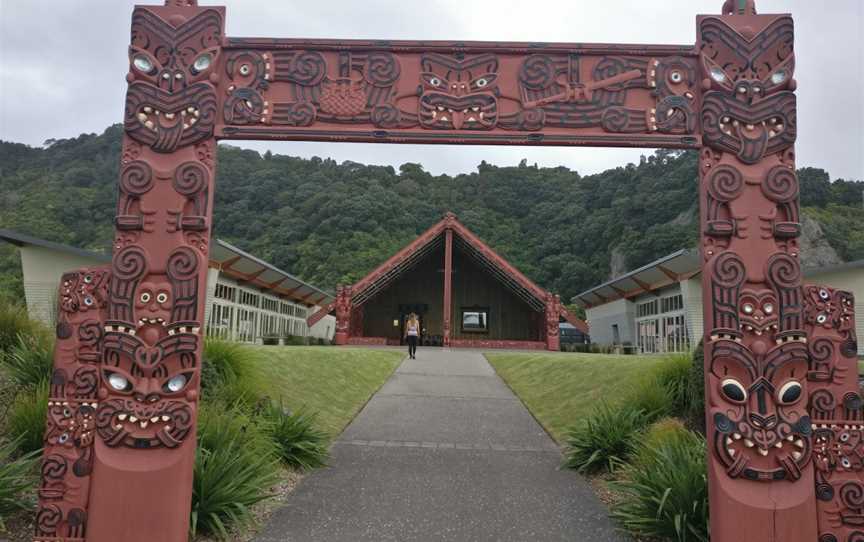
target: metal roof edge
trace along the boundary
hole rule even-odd
[[[6,229],[0,229],[0,239],[4,240],[19,247],[28,246],[34,246],[63,252],[86,258],[92,258],[101,262],[111,262],[111,255],[105,253],[87,250],[39,238],[26,234]]]

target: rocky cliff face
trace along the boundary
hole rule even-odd
[[[842,259],[828,241],[819,222],[806,216],[801,217],[802,231],[799,240],[802,268],[809,268],[821,267],[843,263]]]

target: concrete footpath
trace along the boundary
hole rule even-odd
[[[293,541],[551,541],[620,542],[627,539],[615,531],[606,509],[586,482],[572,471],[558,469],[562,460],[559,449],[478,351],[420,348],[416,360],[406,359],[333,445],[330,466],[306,477],[281,509],[275,512],[256,540],[260,542]]]

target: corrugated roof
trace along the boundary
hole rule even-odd
[[[307,305],[328,305],[336,299],[332,294],[302,280],[283,270],[248,253],[237,247],[219,239],[212,239],[209,254],[210,265],[219,267],[222,273],[241,282],[274,295],[285,297]],[[36,246],[83,257],[106,263],[111,261],[111,256],[105,253],[90,251],[38,238],[9,230],[0,230],[0,238],[17,246]]]
[[[692,276],[700,271],[699,253],[697,249],[682,249],[583,292],[572,298],[572,302],[584,307],[597,306],[615,300],[630,297],[646,292],[650,292]]]

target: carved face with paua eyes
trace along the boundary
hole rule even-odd
[[[714,453],[725,466],[730,477],[764,481],[801,478],[801,470],[808,460],[811,452],[811,423],[807,411],[806,377],[808,366],[806,345],[799,342],[789,342],[775,347],[763,355],[755,354],[742,344],[730,340],[722,339],[714,342],[709,384],[718,388],[716,403],[712,408],[715,430]]]
[[[779,330],[778,307],[776,295],[772,290],[763,290],[743,289],[739,298],[740,328],[745,333],[751,333],[757,336],[767,335],[767,338],[773,340],[773,334]]]
[[[195,143],[212,135],[215,123],[217,102],[215,90],[209,80],[218,60],[222,33],[222,16],[217,10],[204,10],[187,21],[174,25],[164,21],[146,8],[137,8],[133,14],[132,27],[132,40],[129,52],[130,64],[130,83],[126,98],[125,128],[130,137],[158,152],[169,153],[180,147]]]
[[[145,255],[140,248],[130,247],[115,254],[109,313],[104,335],[100,399],[96,420],[98,433],[106,445],[139,448],[178,447],[192,429],[193,412],[191,404],[197,400],[198,367],[197,354],[199,343],[200,324],[194,320],[197,307],[199,254],[187,247],[177,248],[169,257],[163,272],[148,272]]]
[[[419,103],[419,116],[422,127],[430,129],[463,130],[489,130],[496,126],[498,115],[497,84],[498,59],[493,55],[487,54],[459,61],[451,57],[435,54],[425,54],[421,59],[421,93]]]
[[[854,299],[851,293],[822,286],[804,286],[805,294],[804,298],[805,306],[805,318],[808,323],[815,326],[820,326],[826,329],[835,329],[842,333],[851,331],[853,327]]]

